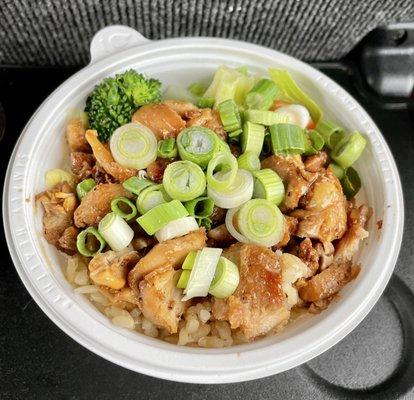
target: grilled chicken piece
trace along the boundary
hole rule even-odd
[[[74,174],[81,180],[87,179],[93,175],[93,170],[95,163],[95,159],[93,155],[88,153],[82,152],[72,152],[70,156],[71,165],[71,169]]]
[[[73,217],[75,209],[78,203],[74,189],[68,183],[64,182],[58,184],[50,190],[41,193],[36,196],[36,200],[42,205],[44,210],[43,223],[46,240],[60,250],[70,255],[74,255],[73,242],[72,238],[74,231],[68,228],[73,227]]]
[[[132,122],[140,123],[148,127],[154,134],[158,140],[169,138],[176,138],[181,130],[185,129],[185,121],[181,118],[179,114],[166,104],[153,104],[145,105],[138,109],[132,116]]]
[[[237,241],[236,240],[230,233],[229,233],[225,224],[221,224],[215,228],[211,229],[207,232],[208,242],[209,246],[214,247],[227,247],[231,244]]]
[[[189,102],[180,101],[176,100],[168,100],[164,101],[165,106],[166,105],[176,112],[179,116],[185,119],[187,119],[193,115],[195,111],[199,111],[199,108],[193,104]]]
[[[271,248],[274,250],[284,247],[288,244],[292,236],[295,234],[297,227],[298,222],[296,218],[290,216],[284,215],[285,220],[285,224],[284,226],[285,230],[284,235],[280,242],[278,243],[274,246]]]
[[[295,255],[297,255],[308,267],[310,271],[311,276],[317,273],[319,269],[319,260],[320,256],[317,250],[313,245],[311,240],[309,238],[305,238],[294,250]]]
[[[139,259],[139,255],[136,251],[122,252],[118,253],[111,250],[98,254],[93,257],[88,266],[90,279],[96,284],[105,286],[112,289],[118,290],[124,287],[127,281],[127,275],[130,269],[136,264]]]
[[[307,302],[315,302],[326,299],[339,292],[353,277],[351,263],[348,262],[340,264],[334,263],[307,281],[305,285],[299,288],[299,294],[302,299]]]
[[[234,294],[224,301],[214,301],[212,310],[215,318],[229,321],[232,329],[240,328],[245,337],[250,340],[267,333],[289,317],[289,312],[284,305],[285,297],[282,288],[282,279],[277,255],[269,249],[259,245],[236,243],[223,252],[223,256],[234,262],[239,267],[240,275],[240,283]]]
[[[178,324],[181,316],[189,303],[181,301],[183,296],[182,290],[177,288],[176,285],[180,275],[180,271],[175,271],[173,267],[166,267],[154,271],[146,275],[139,285],[140,298],[139,305],[143,315],[155,325],[166,329],[171,333],[177,333],[178,329]]]
[[[316,154],[310,156],[305,159],[304,163],[305,169],[310,172],[321,172],[325,167],[328,161],[328,156],[326,152],[322,151],[321,151]]]
[[[300,279],[308,277],[311,273],[311,272],[307,265],[299,258],[289,253],[284,253],[279,257],[280,265],[281,265],[282,283],[283,292],[284,292],[286,296],[286,300],[285,302],[286,306],[289,310],[293,307],[299,302],[299,298],[297,289],[293,284]]]
[[[335,249],[332,243],[330,242],[325,242],[324,244],[321,243],[317,243],[314,247],[317,252],[319,256],[319,266],[320,270],[323,270],[330,266],[334,260],[334,253]]]
[[[106,286],[99,286],[99,292],[103,294],[110,302],[112,306],[113,305],[119,308],[124,309],[130,311],[135,308],[139,305],[139,300],[134,291],[130,288],[126,286],[119,290],[115,290],[110,288]]]
[[[180,266],[189,252],[202,249],[205,245],[206,241],[206,237],[205,230],[203,228],[189,233],[187,235],[165,241],[154,246],[145,256],[140,259],[136,265],[130,272],[128,276],[128,282],[130,287],[135,290],[137,289],[138,282],[146,275],[159,268],[170,267],[176,268]]]
[[[89,226],[96,226],[104,216],[112,210],[110,205],[111,201],[114,197],[123,196],[131,198],[132,194],[125,189],[121,184],[109,183],[98,184],[84,196],[79,206],[74,213],[74,219],[76,227],[83,228]]]
[[[300,237],[318,239],[322,242],[330,242],[343,236],[346,230],[346,223],[347,219],[346,210],[346,200],[339,181],[329,168],[325,173],[318,178],[301,201],[301,205],[305,208],[292,211],[291,216],[298,218],[299,222],[296,235]]]
[[[67,126],[66,131],[66,138],[71,152],[85,152],[90,153],[91,149],[85,137],[86,128],[84,122],[81,118],[75,118],[70,120]]]
[[[212,110],[208,108],[203,108],[205,109],[200,109],[193,112],[189,117],[190,118],[187,122],[187,127],[196,126],[203,126],[210,129],[216,133],[221,139],[226,140],[227,138],[227,134],[224,129],[219,115],[216,110]]]
[[[367,231],[364,228],[369,217],[370,211],[367,206],[363,205],[357,208],[352,205],[348,213],[348,223],[347,221],[348,228],[345,234],[337,244],[334,256],[335,262],[340,263],[352,260],[352,258],[359,248],[359,243],[369,235]]]
[[[75,226],[69,226],[69,227],[65,229],[62,235],[58,240],[58,247],[67,254],[72,255],[74,255],[77,251],[77,238],[79,231]]]
[[[269,168],[275,171],[282,179],[285,185],[286,192],[285,197],[281,205],[282,209],[289,210],[296,208],[298,205],[300,198],[305,195],[312,183],[317,179],[318,175],[317,173],[307,172],[299,154],[294,156],[289,156],[285,157],[281,156],[271,156],[262,161],[262,168]]]
[[[98,138],[98,134],[96,130],[87,130],[85,135],[86,139],[92,148],[93,154],[95,158],[98,163],[105,171],[116,179],[121,182],[133,176],[137,176],[137,170],[130,168],[126,168],[117,163],[114,159],[108,147],[104,144],[100,142]]]
[[[158,158],[147,167],[147,174],[149,179],[157,183],[162,183],[163,177],[165,170],[169,164],[174,161],[171,159],[166,159]]]

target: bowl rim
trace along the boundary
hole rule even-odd
[[[129,369],[160,378],[177,381],[195,383],[224,383],[251,380],[281,372],[306,362],[330,348],[355,328],[368,313],[377,301],[388,283],[396,263],[402,239],[404,215],[402,188],[395,162],[388,146],[380,131],[361,105],[347,92],[324,74],[301,61],[272,49],[236,40],[202,37],[204,38],[189,38],[167,39],[136,46],[101,59],[85,67],[67,79],[45,99],[27,123],[14,147],[7,169],[3,193],[3,221],[6,238],[11,256],[16,269],[27,290],[46,315],[61,329],[73,339],[88,349],[108,360]],[[370,296],[356,310],[343,320],[342,325],[321,339],[312,342],[312,346],[304,346],[304,352],[281,361],[276,365],[269,360],[252,366],[243,366],[238,369],[214,371],[208,370],[198,372],[185,368],[173,371],[171,367],[162,368],[149,359],[145,362],[120,355],[103,345],[92,342],[89,337],[81,334],[61,315],[63,310],[57,311],[56,305],[45,300],[23,267],[25,262],[16,242],[16,235],[11,230],[12,210],[9,203],[15,200],[11,196],[12,173],[15,168],[20,146],[27,131],[42,110],[67,90],[75,80],[81,77],[86,81],[89,73],[93,74],[117,61],[132,57],[134,53],[147,51],[156,47],[158,51],[176,46],[180,48],[201,45],[209,48],[232,49],[236,47],[252,55],[259,54],[281,58],[299,68],[313,81],[316,74],[340,93],[358,109],[376,136],[384,157],[382,171],[387,178],[386,184],[394,189],[392,193],[388,193],[396,203],[395,224],[384,263],[387,267],[370,292]],[[197,349],[197,356],[207,360],[213,356],[217,356],[220,352],[209,350]],[[169,357],[177,357],[186,353],[164,349],[158,347],[158,351],[169,352]],[[257,349],[250,352],[258,353]],[[155,348],[148,344],[151,349]]]

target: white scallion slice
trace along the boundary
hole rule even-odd
[[[257,171],[253,172],[255,179],[253,196],[256,198],[261,198],[266,199],[278,205],[283,201],[285,193],[284,185],[282,180],[277,173],[270,169],[264,169]]]
[[[227,212],[225,219],[225,224],[227,229],[231,235],[232,236],[239,242],[244,243],[250,243],[249,239],[242,235],[236,228],[234,224],[236,219],[237,219],[236,216],[240,209],[240,207],[235,207],[237,208],[229,209]]]
[[[148,187],[141,191],[138,197],[136,202],[138,211],[142,215],[144,214],[156,206],[167,202],[171,200],[163,188],[162,184],[158,185],[153,185]]]
[[[158,242],[163,242],[167,240],[182,236],[187,234],[192,231],[197,230],[199,227],[197,222],[193,216],[186,217],[180,218],[170,222],[162,228],[155,233],[155,236]]]
[[[285,222],[284,217],[278,207],[269,200],[261,199],[253,199],[243,204],[236,216],[238,229],[242,235],[248,239],[250,243],[271,247],[279,242],[282,238],[284,234],[284,226]]]
[[[182,218],[188,216],[188,212],[181,202],[177,200],[173,200],[173,201],[166,203],[161,204],[153,208],[137,219],[137,221],[141,226],[147,233],[147,234],[152,235],[168,224],[168,223],[177,219]]]
[[[217,298],[228,298],[234,293],[238,286],[240,278],[238,266],[232,262],[225,257],[221,256],[217,265],[215,273],[214,278],[210,286],[209,293]]]
[[[206,186],[206,177],[200,166],[190,161],[177,161],[168,165],[164,172],[163,181],[163,185],[165,190],[170,197],[182,201],[190,201],[202,195]]]
[[[237,159],[230,153],[222,152],[215,155],[210,161],[207,168],[207,182],[209,187],[216,190],[222,190],[226,189],[231,186],[234,181],[236,177],[238,168]],[[222,172],[221,174],[217,174],[218,170]]]
[[[252,174],[248,171],[241,169],[239,169],[233,182],[229,187],[223,190],[216,190],[209,186],[207,189],[208,196],[213,200],[214,204],[221,208],[228,209],[237,207],[241,205],[252,198],[254,183]],[[220,175],[228,173],[224,171],[220,171],[215,174],[215,179],[221,179]]]
[[[131,242],[135,233],[125,220],[121,217],[113,212],[111,212],[104,217],[99,223],[98,230],[100,234],[114,251],[120,251],[126,248]]]
[[[185,296],[183,297],[182,301],[186,301],[194,297],[204,297],[208,295],[209,289],[215,273],[218,262],[222,252],[222,249],[214,248],[208,248],[207,247],[199,251],[194,264],[186,287],[184,291]]]
[[[153,132],[147,127],[139,123],[128,123],[115,130],[110,139],[110,150],[116,162],[125,167],[139,169],[144,169],[157,158],[157,140]]]
[[[304,106],[297,104],[293,104],[280,107],[274,112],[280,116],[286,116],[288,119],[288,123],[294,124],[299,126],[303,129],[307,127],[312,120],[308,110]]]

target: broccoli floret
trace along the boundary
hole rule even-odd
[[[132,113],[139,107],[145,104],[157,102],[161,101],[161,83],[155,79],[147,79],[142,75],[133,70],[129,70],[121,74],[111,77],[105,79],[98,85],[94,89],[87,99],[86,104],[85,111],[88,115],[90,127],[98,132],[99,140],[106,142],[116,128],[131,121]]]

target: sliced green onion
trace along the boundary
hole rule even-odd
[[[271,155],[272,151],[272,146],[270,133],[266,133],[265,136],[263,144],[262,151],[260,155],[263,157],[267,157],[267,156]]]
[[[184,203],[184,205],[190,215],[197,218],[196,219],[209,217],[213,212],[214,208],[214,204],[213,200],[206,196],[200,197],[190,201]]]
[[[170,138],[168,139],[162,140],[158,142],[157,153],[158,157],[163,158],[173,158],[177,157],[178,151],[176,144],[176,142],[174,138]]]
[[[243,127],[243,131],[241,135],[241,147],[243,152],[251,152],[259,156],[262,149],[265,134],[265,130],[264,126],[257,124],[252,122],[246,121]]]
[[[329,167],[332,171],[335,176],[340,180],[344,177],[344,169],[338,165],[334,163],[330,163],[329,166]]]
[[[88,178],[90,179],[86,179],[77,184],[76,189],[77,194],[79,199],[81,200],[96,184],[95,180],[92,178]]]
[[[156,232],[155,236],[159,243],[178,237],[183,236],[195,230],[199,229],[199,226],[196,220],[193,216],[188,216],[186,217],[180,218],[172,221],[168,223]]]
[[[305,155],[310,155],[315,154],[321,150],[322,150],[325,144],[325,142],[322,136],[318,131],[314,130],[309,130],[305,136]]]
[[[155,185],[154,182],[151,181],[144,178],[140,178],[136,176],[132,176],[134,177],[129,178],[122,183],[123,187],[130,192],[138,196],[143,190],[150,186]]]
[[[232,99],[228,99],[218,105],[218,110],[220,117],[221,121],[226,132],[232,132],[241,129],[241,119],[240,114],[238,108],[236,104]]]
[[[357,194],[361,187],[361,180],[357,171],[352,167],[348,167],[345,171],[342,179],[341,182],[343,189],[344,193],[348,199],[352,198]]]
[[[173,200],[170,202],[161,204],[153,208],[140,217],[137,218],[137,221],[141,227],[145,230],[147,234],[152,235],[158,231],[170,222],[175,220],[181,218],[188,216],[188,212],[181,202],[177,200]]]
[[[316,124],[320,120],[322,116],[322,112],[317,104],[306,94],[302,91],[293,79],[290,74],[286,70],[273,68],[269,68],[268,72],[271,77],[276,84],[290,99],[303,105],[309,110],[312,119]]]
[[[125,220],[128,221],[135,217],[137,214],[137,210],[136,206],[132,203],[132,201],[125,197],[121,196],[114,198],[111,202],[111,210]],[[125,211],[125,209],[127,210],[129,211]]]
[[[216,71],[214,75],[213,80],[209,87],[207,89],[202,98],[215,98],[214,106],[217,107],[221,103],[226,100],[230,99],[234,99],[236,94],[237,88],[240,82],[246,79],[244,75],[234,69],[230,68],[226,66],[220,66]]]
[[[45,173],[45,182],[47,189],[51,189],[56,185],[63,182],[67,182],[70,186],[74,186],[76,182],[76,177],[71,173],[67,171],[60,169],[52,169],[54,170],[50,170]]]
[[[125,167],[139,169],[145,168],[157,158],[157,140],[153,132],[147,127],[139,123],[132,122],[127,124],[126,124],[115,130],[110,139],[110,150],[116,162]]]
[[[304,132],[299,126],[291,124],[279,124],[277,125],[272,125],[270,128],[270,132],[273,151],[274,155],[283,155],[300,154],[304,153],[305,149]]]
[[[195,260],[197,256],[197,251],[192,251],[188,253],[182,265],[182,269],[185,270],[191,270],[193,267]]]
[[[238,242],[245,243],[249,243],[249,239],[247,238],[238,231],[234,225],[236,217],[240,209],[240,205],[239,207],[233,208],[228,210],[226,214],[225,220],[225,224],[227,229],[231,236],[233,236]]]
[[[248,66],[244,65],[238,67],[236,67],[235,70],[246,76],[250,75],[249,74]]]
[[[225,152],[221,152],[216,154],[210,161],[208,165],[206,177],[208,186],[216,190],[223,190],[231,186],[234,181],[235,180],[238,168],[237,159],[230,153]],[[214,173],[218,171],[222,171],[224,173],[218,175]]]
[[[270,169],[262,169],[253,173],[255,179],[253,197],[256,198],[260,198],[268,200],[277,205],[279,205],[283,200],[285,195],[285,191],[283,181],[276,172]]]
[[[188,283],[188,281],[190,277],[191,271],[187,270],[182,270],[178,281],[176,287],[181,289],[185,289]]]
[[[247,151],[239,156],[237,160],[237,161],[239,168],[244,169],[251,172],[258,170],[260,170],[261,165],[260,162],[258,155],[253,152],[249,151]]]
[[[207,189],[208,197],[210,197],[216,206],[226,209],[237,207],[252,198],[253,192],[253,177],[251,173],[240,168],[237,172],[234,182],[227,188],[223,190],[216,190],[209,186]],[[214,175],[223,175],[227,173],[224,171],[220,171]]]
[[[218,142],[218,148],[217,152],[226,152],[231,153],[230,147],[229,147],[228,143],[223,140],[219,139]]]
[[[206,228],[206,230],[210,230],[212,226],[213,222],[211,218],[207,217],[203,217],[205,218],[199,218],[198,220],[199,226],[202,226]]]
[[[202,97],[198,102],[198,107],[203,108],[212,108],[214,105],[215,99],[213,98],[206,98]]]
[[[120,251],[126,248],[131,242],[135,233],[125,220],[118,215],[113,212],[111,212],[104,217],[100,222],[98,228],[100,234],[106,241],[113,251]]]
[[[202,195],[206,187],[206,178],[200,166],[190,161],[177,161],[168,165],[164,173],[163,180],[164,189],[171,198],[183,201],[189,201]]]
[[[166,89],[162,95],[163,100],[175,100],[193,103],[193,104],[197,102],[199,96],[194,95],[191,91],[185,89],[181,86],[177,85],[168,85]]]
[[[228,134],[229,138],[237,139],[243,131],[243,129],[239,128],[241,129],[236,129],[238,130],[233,131]]]
[[[285,228],[284,216],[283,215],[277,206],[268,200],[262,199],[252,199],[242,205],[236,217],[239,232],[252,243],[270,247],[278,243],[282,238],[284,234]]]
[[[207,89],[207,85],[205,83],[199,82],[195,82],[190,85],[187,88],[189,92],[193,95],[197,97],[202,97]]]
[[[276,84],[272,80],[268,79],[260,79],[254,86],[246,95],[245,102],[249,109],[264,110],[268,110],[274,101],[276,97],[278,92],[278,88]]]
[[[361,155],[365,148],[367,142],[365,138],[359,132],[355,131],[344,137],[341,141],[337,143],[334,149],[331,154],[331,158],[339,165],[344,168],[350,167]]]
[[[184,290],[185,295],[181,301],[186,301],[194,297],[203,297],[207,296],[212,281],[214,277],[215,272],[222,250],[218,248],[208,248],[207,247],[199,251],[195,261],[186,287]]]
[[[101,252],[105,247],[106,243],[104,239],[96,228],[92,227],[88,227],[88,228],[82,231],[78,234],[76,243],[78,252],[86,257],[92,257]]]
[[[275,124],[286,123],[290,122],[288,116],[279,114],[273,111],[255,110],[251,109],[244,112],[244,117],[246,121],[250,121],[252,123],[268,126],[274,125]]]
[[[228,298],[234,293],[237,288],[239,284],[240,279],[239,270],[236,264],[235,264],[226,258],[221,256],[217,265],[214,277],[209,289],[210,294],[217,298]]]
[[[177,138],[178,151],[182,160],[190,161],[199,165],[203,168],[205,168],[212,157],[218,151],[220,138],[210,129],[200,126],[192,126],[194,127],[187,128],[180,132]]]
[[[294,124],[300,126],[303,130],[308,126],[311,121],[310,115],[308,111],[304,106],[296,104],[291,104],[284,106],[280,107],[274,112],[281,117],[284,116],[287,118],[287,123]]]
[[[140,214],[144,214],[156,206],[167,202],[171,200],[171,199],[166,192],[162,184],[157,185],[153,185],[143,190],[139,195],[136,202],[137,208]]]
[[[343,139],[345,135],[345,132],[343,128],[331,121],[325,119],[321,119],[317,124],[315,129],[320,133],[324,140],[328,148],[332,150],[336,145],[339,141]]]

